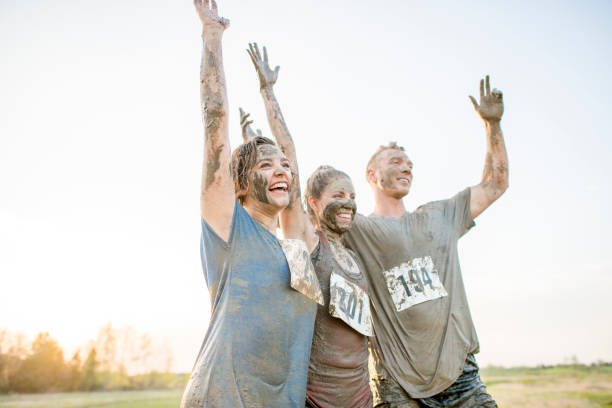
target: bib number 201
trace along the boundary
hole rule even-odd
[[[386,280],[387,286],[397,310],[402,311],[416,304],[442,297],[447,296],[447,293],[440,280],[438,272],[435,268],[432,260],[430,256],[416,258],[391,269],[383,272]]]
[[[357,331],[366,336],[372,336],[373,332],[370,315],[370,308],[369,297],[367,293],[357,285],[347,280],[342,276],[332,271],[330,278],[330,300],[329,311],[332,316],[339,318]]]

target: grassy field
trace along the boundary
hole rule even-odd
[[[182,394],[182,390],[162,391],[151,390],[149,391],[126,391],[81,393],[83,392],[66,393],[11,395],[0,396],[0,407],[5,408],[88,408],[93,407],[116,408],[176,408],[179,406]]]
[[[489,391],[499,403],[501,408],[516,408],[523,407],[538,408],[542,407],[569,408],[612,408],[612,367],[561,366],[548,368],[516,368],[512,369],[494,368],[487,368],[480,371]],[[137,391],[47,394],[29,395],[0,395],[0,408],[87,408],[94,407],[117,408],[177,408],[180,401],[182,390],[173,391]]]
[[[488,389],[502,408],[534,407],[577,408],[583,408],[612,407],[612,367],[608,366],[591,367],[583,366],[557,366],[548,368],[525,368],[503,369],[489,368],[481,370],[481,375],[487,385]]]

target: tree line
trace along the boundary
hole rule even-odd
[[[13,335],[6,330],[0,330],[0,393],[30,393],[111,390],[173,389],[184,387],[187,380],[187,374],[170,373],[171,357],[169,350],[156,350],[149,335],[138,333],[132,328],[115,329],[110,323],[100,329],[97,339],[90,341],[82,350],[78,350],[68,359],[64,358],[64,353],[57,341],[52,338],[48,332],[40,332],[31,343],[27,344],[23,335]],[[150,361],[153,354],[166,356],[165,368],[160,370],[151,367]]]

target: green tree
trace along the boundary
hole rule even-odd
[[[14,389],[19,392],[42,392],[62,389],[65,380],[66,368],[62,350],[56,341],[51,338],[48,332],[38,334],[32,345],[32,354],[26,357],[16,374],[15,383],[12,384]]]
[[[81,382],[81,361],[80,354],[79,350],[77,350],[67,365],[68,370],[67,376],[67,380],[64,389],[68,391],[73,391],[79,389]]]
[[[96,390],[102,387],[98,378],[98,374],[97,370],[99,364],[96,358],[96,349],[92,347],[83,365],[81,370],[79,390],[89,391]]]

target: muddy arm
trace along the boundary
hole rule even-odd
[[[503,112],[503,97],[501,91],[494,88],[491,92],[489,76],[480,81],[480,104],[473,96],[469,97],[475,109],[484,122],[487,140],[487,150],[482,179],[479,184],[471,188],[471,196],[470,207],[472,218],[476,218],[480,214],[504,193],[508,187],[508,159],[500,123]]]
[[[200,76],[200,91],[202,115],[204,128],[204,152],[200,204],[202,217],[221,238],[228,241],[235,202],[234,184],[230,171],[231,154],[228,131],[228,108],[225,79],[222,58],[222,38],[224,30],[229,26],[229,21],[219,16],[215,0],[194,0],[194,4],[203,26],[203,47]]]
[[[313,250],[318,242],[314,229],[305,211],[301,196],[297,158],[295,146],[281,111],[280,106],[273,92],[273,86],[278,78],[279,66],[271,71],[268,61],[267,50],[263,46],[263,59],[256,43],[249,45],[248,53],[254,65],[259,78],[261,94],[263,98],[270,129],[277,143],[290,162],[293,179],[290,194],[290,202],[287,208],[281,212],[280,217],[281,228],[285,237],[305,240],[309,250]]]

